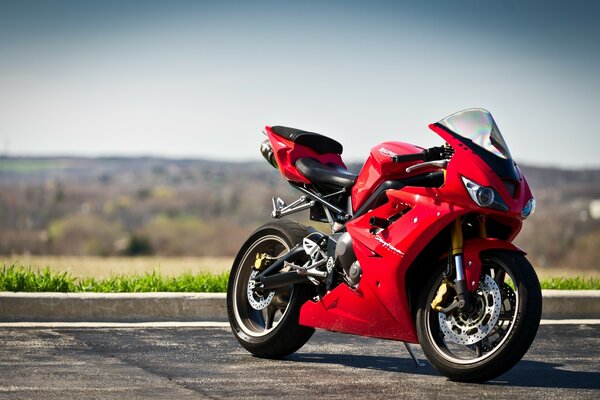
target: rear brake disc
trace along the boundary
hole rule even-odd
[[[248,283],[247,291],[247,295],[248,301],[252,308],[256,310],[261,310],[268,306],[272,300],[275,294],[274,290],[269,292],[266,297],[262,294],[257,293],[254,289],[256,285],[254,278],[258,275],[259,271],[255,270],[251,274]]]

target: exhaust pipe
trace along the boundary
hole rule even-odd
[[[270,165],[277,169],[278,167],[277,162],[275,158],[271,143],[270,142],[268,138],[267,140],[263,141],[260,146],[260,151],[262,155],[267,161]]]

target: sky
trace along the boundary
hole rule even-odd
[[[0,1],[0,155],[156,156],[241,161],[261,160],[258,150],[264,125],[284,125],[324,134],[344,144],[344,161],[364,162],[371,148],[384,141],[404,141],[427,147],[441,144],[441,140],[426,126],[464,108],[481,107],[491,111],[517,162],[570,168],[600,167],[600,137],[595,119],[600,112],[600,25],[597,20],[600,1],[499,1],[477,0],[435,1],[298,1],[86,1]]]

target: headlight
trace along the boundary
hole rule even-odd
[[[467,191],[474,202],[481,207],[497,209],[503,211],[507,211],[509,208],[497,192],[493,188],[480,185],[464,177],[461,177]]]
[[[477,190],[476,194],[477,202],[480,206],[484,207],[488,207],[492,205],[495,197],[493,189],[489,187],[481,187]]]
[[[478,184],[464,177],[462,177],[463,182],[467,191],[472,199],[475,203],[482,207],[489,207],[493,203],[495,195],[493,190],[489,187],[485,187]]]
[[[531,198],[526,204],[524,208],[522,209],[521,214],[523,218],[526,218],[535,212],[536,204],[535,199]]]

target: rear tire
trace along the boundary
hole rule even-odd
[[[276,289],[262,295],[254,294],[248,287],[251,275],[256,273],[254,262],[258,253],[266,253],[273,257],[281,256],[297,244],[302,243],[302,239],[309,233],[306,227],[288,220],[279,220],[260,227],[245,242],[235,258],[229,278],[227,294],[227,303],[228,317],[234,336],[244,348],[257,357],[272,358],[282,358],[300,349],[312,336],[314,329],[299,325],[299,315],[301,306],[314,295],[314,287],[301,284]],[[260,310],[256,310],[265,304],[269,304]]]
[[[438,269],[421,294],[417,314],[417,334],[424,353],[432,365],[451,380],[466,382],[483,382],[494,378],[504,373],[514,366],[526,353],[534,339],[540,322],[542,307],[542,299],[539,281],[532,267],[523,255],[515,252],[499,251],[490,251],[483,257],[482,282],[487,279],[487,286],[490,291],[480,296],[480,303],[488,306],[487,310],[492,310],[497,302],[494,296],[500,294],[500,311],[490,311],[481,319],[483,329],[489,328],[484,325],[488,323],[494,327],[481,339],[471,336],[483,332],[469,327],[475,325],[475,317],[467,319],[460,317],[441,317],[439,313],[431,308],[431,303],[442,280],[442,269]],[[461,330],[461,323],[468,328]],[[465,340],[467,344],[459,344]],[[505,276],[511,279],[505,281]]]

